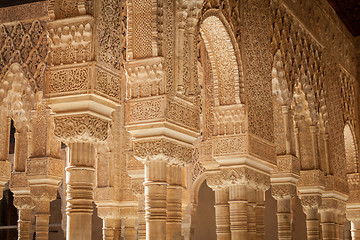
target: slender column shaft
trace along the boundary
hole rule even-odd
[[[145,166],[145,207],[146,213],[145,217],[146,221],[146,240],[159,240],[166,239],[166,220],[167,216],[166,209],[166,197],[167,193],[166,172],[166,161],[159,159],[154,160],[147,160]]]
[[[229,206],[228,199],[229,201],[228,189],[226,188],[216,188],[215,191],[215,207],[216,225],[216,229],[217,239],[220,240],[229,240],[231,239],[230,228],[229,210]]]
[[[248,188],[247,191],[247,195],[248,201],[247,206],[247,210],[248,216],[247,214],[248,228],[248,239],[256,239],[256,213],[255,209],[257,194],[256,190]]]
[[[331,210],[333,210],[333,209],[329,210],[326,210],[320,211],[321,221],[322,239],[325,240],[331,240],[336,239],[335,236],[336,226],[334,217],[334,213]]]
[[[360,240],[360,221],[352,221],[351,224],[351,234],[352,240]]]
[[[291,152],[291,146],[289,129],[289,107],[286,105],[285,105],[281,107],[282,111],[282,112],[284,124],[284,129],[286,141],[285,143],[286,149],[286,154],[290,154]]]
[[[167,191],[167,216],[166,233],[167,231],[166,240],[182,240],[181,232],[182,210],[182,188],[181,184],[182,174],[180,166],[167,166],[167,180],[168,184]]]
[[[33,238],[30,238],[31,220],[31,209],[19,209],[18,214],[19,212],[18,221],[18,240],[29,240]]]
[[[37,201],[36,208],[35,206],[36,226],[36,240],[48,240],[49,228],[50,207],[50,201]]]
[[[318,159],[317,148],[316,149],[317,144],[316,131],[316,126],[310,126],[310,132],[311,136],[312,144],[313,165],[314,169],[318,169],[319,165],[318,163]]]
[[[278,231],[278,239],[281,240],[290,240],[292,239],[291,218],[291,199],[289,198],[279,198],[277,201],[277,211]]]
[[[324,142],[324,146],[325,162],[325,170],[327,174],[330,173],[329,161],[328,150],[328,134],[325,134],[323,137]]]
[[[144,197],[142,194],[139,198],[138,203],[139,201],[138,208],[138,225],[137,234],[138,240],[145,240],[146,238],[146,229],[145,214]]]
[[[256,240],[263,240],[265,235],[264,221],[265,197],[265,192],[262,190],[257,190],[257,205],[255,206],[256,216]]]
[[[299,158],[301,158],[300,153],[299,136],[299,132],[298,127],[295,127],[294,130],[295,146],[296,156]]]
[[[337,220],[336,229],[335,238],[341,240],[343,240],[344,236],[344,215],[342,214],[337,214]]]
[[[66,208],[67,220],[67,225],[66,240],[87,240],[91,239],[93,206],[92,207],[94,182],[95,176],[95,171],[94,167],[95,154],[93,145],[89,143],[70,143],[70,161],[69,165],[66,169],[67,197],[67,204]]]
[[[231,185],[229,188],[229,194],[230,214],[230,218],[231,240],[245,240],[249,239],[248,236],[248,212],[247,203],[248,205],[247,198],[247,187],[244,185]]]
[[[106,218],[104,218],[103,221],[103,229],[102,227],[103,233],[103,240],[113,240],[115,236],[115,232],[114,219]]]
[[[317,208],[306,208],[305,211],[306,216],[306,220],[307,234],[308,240],[318,240],[319,238],[319,224],[318,213]]]
[[[129,217],[125,219],[125,223],[124,236],[126,240],[135,240],[136,234],[135,223],[136,225],[136,218],[134,217]]]

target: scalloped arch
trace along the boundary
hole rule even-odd
[[[356,139],[352,125],[349,122],[345,124],[344,131],[345,152],[346,160],[346,172],[349,174],[354,173],[358,173],[359,171],[359,163],[358,154],[357,143]]]
[[[209,56],[211,68],[213,74],[214,88],[215,106],[227,105],[244,103],[244,82],[242,65],[240,57],[240,51],[235,41],[234,35],[230,29],[229,24],[221,12],[217,10],[208,10],[203,16],[200,23],[200,31],[201,35],[204,40],[205,46]]]

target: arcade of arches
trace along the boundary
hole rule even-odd
[[[360,239],[360,168],[358,152],[360,135],[359,115],[360,37],[352,35],[327,0],[34,0],[0,7],[0,199],[0,239],[41,240],[139,239],[156,240],[241,240]]]

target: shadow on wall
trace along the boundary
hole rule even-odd
[[[198,197],[198,205],[195,222],[193,227],[194,233],[192,240],[216,240],[216,233],[215,214],[215,210],[214,206],[215,202],[215,193],[208,186],[205,180],[200,187]]]

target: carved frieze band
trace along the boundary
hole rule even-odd
[[[235,154],[242,154],[246,153],[246,144],[247,140],[246,138],[246,134],[242,134],[240,135],[229,136],[223,137],[214,137],[213,142],[213,152],[214,156],[232,155]]]
[[[342,193],[348,194],[348,184],[346,180],[347,179],[343,179],[337,176],[332,175],[328,175],[326,176],[325,177],[325,190],[328,191],[336,191]]]
[[[199,111],[195,107],[179,102],[175,100],[169,100],[163,96],[158,97],[154,97],[142,99],[135,99],[130,101],[126,104],[126,108],[129,113],[126,117],[126,123],[129,124],[143,123],[144,122],[165,120],[165,119],[176,124],[194,131],[199,131]]]
[[[44,176],[49,177],[62,178],[63,176],[64,161],[62,159],[58,159],[49,157],[43,157],[39,158],[29,158],[27,161],[27,176]]]
[[[301,171],[300,174],[300,178],[298,182],[297,183],[297,187],[304,187],[319,186],[324,187],[325,185],[325,180],[324,173],[320,170],[308,170],[304,171]]]
[[[95,93],[114,101],[119,102],[121,97],[120,92],[121,84],[119,74],[115,72],[96,66],[91,63],[84,63],[80,64],[75,64],[64,68],[64,66],[56,67],[51,67],[47,73],[48,74],[48,78],[46,90],[46,95],[54,96],[58,96],[83,93]]]
[[[58,69],[51,69],[48,73],[49,75],[47,85],[47,92],[52,95],[56,94],[57,95],[67,93],[80,93],[85,92],[89,89],[90,85],[89,83],[90,79],[90,68],[87,64],[86,66],[78,66],[74,68]]]
[[[85,62],[93,60],[93,32],[93,17],[89,16],[82,16],[77,18],[72,19],[72,21],[64,20],[60,20],[54,21],[49,23],[49,35],[51,40],[52,60],[52,65],[69,64]]]
[[[255,156],[263,160],[271,163],[276,164],[276,155],[275,148],[272,144],[268,143],[261,139],[247,134],[236,134],[238,135],[221,136],[213,138],[213,155],[216,156],[232,155],[245,154],[247,153]]]
[[[274,172],[279,173],[293,173],[299,175],[300,173],[300,160],[296,157],[292,155],[279,155],[281,156],[277,156],[277,165],[274,170]]]

